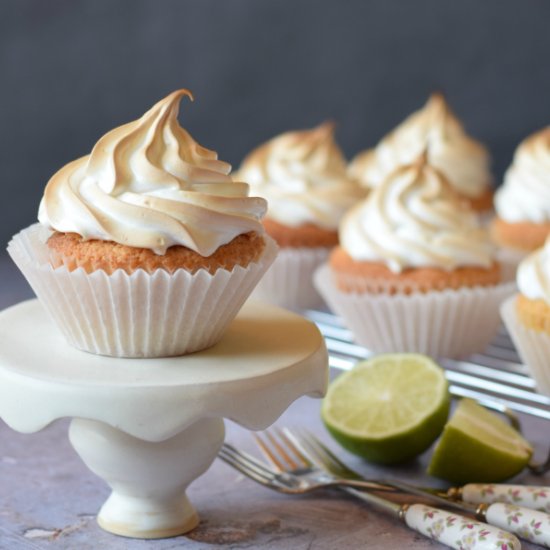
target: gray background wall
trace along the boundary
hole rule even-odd
[[[5,243],[14,232],[34,221],[42,190],[51,174],[68,161],[86,153],[106,130],[138,117],[157,100],[177,87],[188,87],[195,93],[196,102],[182,105],[182,122],[201,143],[220,152],[220,157],[236,164],[251,147],[286,129],[312,126],[329,117],[338,121],[337,137],[348,156],[374,143],[389,129],[422,103],[433,89],[442,89],[472,134],[489,143],[498,180],[520,138],[548,123],[550,110],[550,2],[546,0],[31,0],[0,0],[0,241]]]

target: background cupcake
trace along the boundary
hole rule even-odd
[[[545,245],[525,258],[520,264],[517,273],[517,281],[519,293],[510,298],[503,304],[501,309],[502,317],[522,360],[530,370],[540,392],[550,396],[550,368],[547,361],[550,356],[550,240],[547,239]]]
[[[178,109],[181,96],[193,97],[187,90],[178,90],[159,102],[140,119],[112,130],[100,139],[90,154],[66,165],[49,180],[40,206],[39,225],[34,225],[15,236],[9,246],[9,252],[70,343],[83,350],[114,356],[153,357],[182,354],[202,349],[216,343],[274,257],[276,246],[264,234],[261,219],[266,209],[265,199],[248,197],[248,185],[232,181],[229,165],[217,159],[216,153],[198,145],[178,123]]]
[[[457,196],[441,172],[428,163],[424,153],[412,164],[397,169],[361,203],[347,213],[340,226],[340,246],[331,254],[329,264],[320,269],[316,276],[317,285],[330,307],[343,317],[358,342],[375,352],[405,351],[426,353],[435,356],[457,357],[482,350],[496,333],[499,324],[498,305],[513,290],[513,285],[500,285],[500,269],[493,257],[494,248],[475,214]]]
[[[515,269],[520,260],[529,253],[542,246],[550,232],[550,126],[527,137],[517,148],[511,165],[505,174],[503,184],[495,193],[495,207],[497,215],[491,225],[491,235],[500,248],[501,258],[515,276]]]
[[[358,154],[349,165],[349,174],[367,188],[373,188],[379,185],[398,167],[413,162],[423,150],[428,149],[430,163],[441,171],[458,194],[477,211],[487,211],[492,209],[492,178],[490,170],[490,158],[487,150],[483,145],[466,134],[462,125],[450,108],[442,94],[434,92],[422,109],[412,114],[380,141],[376,147]]]
[[[268,200],[268,211],[263,222],[267,233],[281,246],[277,259],[256,288],[254,297],[293,309],[301,309],[320,305],[321,299],[313,286],[312,277],[314,270],[327,259],[329,252],[338,242],[338,224],[344,213],[366,193],[346,175],[346,160],[334,139],[334,126],[329,122],[310,130],[288,132],[272,139],[251,152],[244,160],[238,172],[238,177],[250,184],[252,192]]]

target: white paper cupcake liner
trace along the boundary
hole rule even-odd
[[[459,358],[484,350],[497,332],[500,324],[499,304],[514,292],[514,283],[504,283],[490,287],[467,288],[406,295],[394,295],[347,293],[340,291],[333,282],[329,267],[326,263],[316,273],[313,281],[331,309],[343,318],[344,322],[352,332],[356,341],[372,352],[415,352],[437,357]]]
[[[316,269],[328,259],[331,248],[319,247],[317,248],[281,248],[275,261],[255,289],[252,295],[252,299],[263,301],[293,310],[300,310],[319,307],[323,305],[323,300],[313,285],[313,275]]]
[[[506,300],[501,306],[501,316],[522,361],[526,365],[536,384],[537,390],[544,395],[550,396],[550,335],[530,329],[524,326],[518,318],[515,306],[516,294]]]
[[[244,268],[237,266],[231,271],[219,268],[213,276],[204,269],[193,274],[181,269],[172,274],[160,269],[151,274],[139,269],[130,275],[121,270],[109,275],[100,270],[88,274],[81,268],[71,271],[63,266],[54,269],[49,262],[44,229],[36,224],[15,235],[8,246],[8,252],[27,279],[34,291],[70,344],[79,349],[97,354],[118,357],[160,357],[186,354],[209,347],[218,341],[276,255],[277,247],[272,239],[266,236],[266,247],[259,261]]]

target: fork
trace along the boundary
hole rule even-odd
[[[289,469],[285,469],[280,461],[276,462],[282,467],[275,466],[276,469],[272,469],[249,454],[236,448],[230,444],[224,443],[219,453],[219,457],[227,463],[247,476],[261,484],[268,485],[282,493],[293,494],[305,494],[320,489],[325,489],[335,487],[347,487],[365,490],[388,490],[388,487],[372,481],[362,480],[336,479],[329,473],[316,467],[310,462],[310,466],[291,463],[292,459],[288,455]]]
[[[474,515],[480,520],[509,531],[531,542],[550,548],[550,515],[540,511],[518,506],[512,503],[494,502],[483,502],[473,503],[454,500],[458,495],[460,488],[453,488],[447,492],[446,496],[442,496],[441,492],[419,488],[400,481],[380,481],[382,485],[393,488],[409,494],[427,498],[444,506],[454,508]],[[333,479],[349,478],[355,481],[360,479],[367,480],[339,460],[332,452],[311,433],[304,430],[297,432],[284,428],[285,441],[291,443],[293,449],[300,452],[306,459],[314,462],[317,466],[332,474]],[[473,488],[469,492],[474,495],[477,485],[471,484]],[[493,489],[499,485],[492,485]]]
[[[491,483],[469,483],[460,487],[451,487],[445,491],[431,488],[419,488],[407,485],[408,491],[417,490],[450,500],[456,500],[471,504],[491,504],[496,502],[511,504],[544,512],[550,512],[550,487]],[[310,432],[304,429],[296,430],[284,429],[285,436],[318,466],[338,478],[354,480],[365,480],[365,478],[350,468],[337,457],[332,451]],[[389,485],[399,483],[395,481],[389,482],[376,481],[380,484],[390,489]]]
[[[401,520],[412,530],[457,550],[467,547],[476,550],[493,550],[504,548],[511,550],[519,550],[522,546],[517,538],[506,531],[471,519],[422,504],[398,504],[374,494],[360,491],[347,484],[336,483],[335,479],[327,479],[326,483],[322,483],[318,467],[301,455],[299,463],[292,459],[281,444],[277,445],[284,452],[275,454],[264,444],[266,454],[273,457],[271,461],[275,469],[269,467],[252,456],[225,443],[220,451],[219,457],[242,474],[271,489],[288,494],[302,494],[322,488],[337,486],[376,507],[390,513]],[[320,472],[327,478],[332,477],[325,472]]]

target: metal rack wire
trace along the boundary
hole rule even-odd
[[[502,411],[508,409],[544,419],[550,420],[550,398],[536,393],[534,381],[525,367],[521,362],[503,326],[493,341],[482,354],[475,354],[464,360],[441,359],[440,363],[445,367],[451,393],[458,397],[472,397],[491,409]],[[331,313],[309,310],[305,315],[311,320],[315,322],[324,336],[329,353],[329,363],[331,367],[344,370],[350,369],[359,360],[367,357],[371,354],[367,349],[353,342],[351,332],[345,328],[340,319]]]

